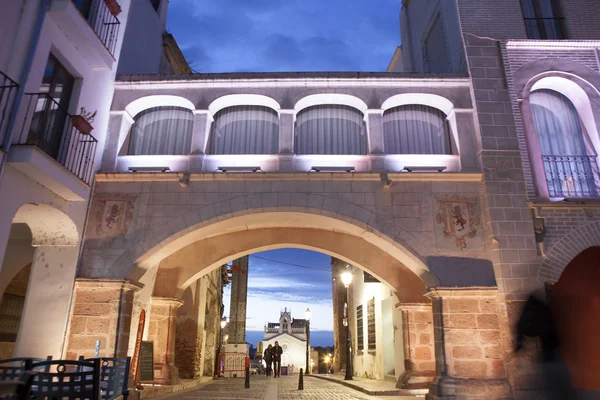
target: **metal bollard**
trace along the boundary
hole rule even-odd
[[[250,373],[249,368],[247,365],[245,372],[245,383],[244,388],[250,388]]]
[[[299,377],[298,390],[302,390],[304,389],[303,378],[303,370],[301,367],[300,370]]]

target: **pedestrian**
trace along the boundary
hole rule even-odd
[[[275,341],[271,354],[274,366],[274,377],[280,377],[281,361],[281,356],[283,352],[283,350],[280,345],[279,347],[278,341]]]
[[[516,326],[517,330],[516,347],[515,352],[518,352],[525,347],[525,337],[540,338],[540,356],[533,365],[543,385],[542,391],[536,395],[538,400],[558,400],[575,399],[576,395],[570,381],[569,371],[560,354],[559,340],[552,312],[546,303],[535,295],[530,295]]]
[[[265,350],[263,356],[264,361],[265,359],[266,367],[266,376],[269,377],[271,376],[272,368],[272,346],[270,343],[267,348]]]

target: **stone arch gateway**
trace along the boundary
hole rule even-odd
[[[174,346],[174,326],[184,293],[191,283],[215,271],[225,262],[258,251],[284,247],[295,247],[320,251],[364,269],[391,287],[400,301],[393,306],[407,318],[407,327],[414,328],[410,321],[428,314],[434,336],[438,386],[477,386],[508,393],[501,340],[502,314],[491,262],[488,258],[484,219],[480,203],[480,174],[388,173],[386,181],[377,173],[210,173],[98,174],[75,294],[67,350],[69,356],[88,355],[96,338],[105,343],[100,352],[124,356],[129,353],[135,309],[142,304],[152,304],[150,326],[166,328],[165,335],[154,334],[163,384],[175,379],[172,358]],[[464,228],[453,230],[450,212],[459,207],[469,218]],[[465,346],[470,346],[468,356],[481,355],[481,359],[465,359]]]

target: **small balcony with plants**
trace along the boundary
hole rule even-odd
[[[46,93],[27,93],[24,98],[22,109],[19,115],[26,122],[22,124],[22,129],[9,154],[9,162],[17,169],[23,173],[67,200],[76,201],[85,199],[89,193],[94,174],[94,162],[98,142],[91,133],[93,129],[92,124],[96,113],[91,113],[82,108],[79,115],[72,115],[59,105],[57,101]]]

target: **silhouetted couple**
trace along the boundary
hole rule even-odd
[[[267,377],[270,377],[274,371],[274,377],[280,377],[281,357],[283,350],[276,340],[274,346],[270,345],[265,349],[263,357],[266,363],[266,371]]]

